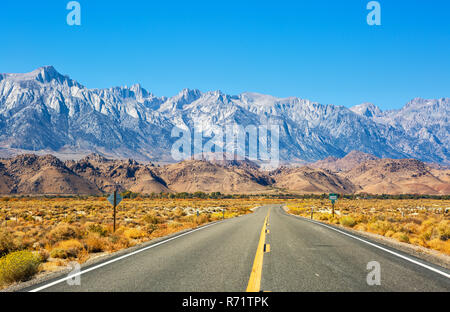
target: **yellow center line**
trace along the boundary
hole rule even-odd
[[[271,208],[270,207],[268,213],[265,218],[263,226],[261,231],[260,238],[255,257],[251,273],[246,291],[249,292],[259,292],[260,290],[262,271],[263,264],[264,248],[265,242],[266,226],[267,226]]]

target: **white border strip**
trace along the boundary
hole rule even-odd
[[[215,225],[216,225],[221,223],[225,221],[220,221],[215,223],[204,226],[181,234],[176,236],[154,244],[124,255],[102,263],[87,269],[75,274],[62,278],[50,283],[34,289],[33,289],[28,292],[38,292],[45,289],[53,286],[63,282],[69,279],[71,279],[77,276],[81,276],[83,274],[97,269],[110,264],[121,260],[158,246],[166,243],[181,237],[195,232],[209,227]]]
[[[301,219],[314,223],[333,230],[340,233],[360,241],[377,248],[403,259],[420,266],[439,274],[445,277],[450,278],[450,274],[447,273],[437,269],[433,267],[405,256],[401,254],[380,246],[345,232],[328,225],[317,221],[301,217]]]

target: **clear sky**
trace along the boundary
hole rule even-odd
[[[265,0],[151,1],[126,0],[122,1],[80,0],[82,26],[68,26],[66,21],[68,1],[59,0],[33,1],[1,0],[0,5],[0,73],[27,72],[43,65],[50,65],[90,88],[100,88],[138,83],[156,95],[172,96],[184,88],[196,88],[203,91],[220,90],[231,95],[248,91],[269,94],[280,97],[295,96],[329,104],[350,106],[370,101],[383,109],[398,108],[414,97],[435,98],[450,97],[450,0],[381,0],[381,26],[369,26],[366,21],[368,0],[323,0],[305,1]]]

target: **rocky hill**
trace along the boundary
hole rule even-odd
[[[66,165],[77,174],[94,185],[103,192],[110,192],[116,189],[123,191],[128,190],[140,193],[153,193],[170,192],[166,184],[156,173],[153,165],[149,165],[141,164],[131,159],[125,160],[115,160],[107,159],[97,154],[92,154],[78,161],[67,161]]]
[[[38,156],[31,154],[26,154],[17,156],[13,158],[0,160],[0,190],[2,194],[97,194],[101,193],[99,188],[94,184],[78,175],[57,158],[50,155],[42,156]]]
[[[376,156],[358,151],[352,151],[343,158],[329,157],[323,160],[321,160],[311,164],[312,167],[318,168],[327,169],[334,172],[347,171],[369,160],[375,160],[379,158]]]
[[[437,170],[433,170],[426,166],[423,162],[412,159],[402,159],[398,160],[390,159],[378,159],[376,160],[369,160],[341,175],[361,187],[361,192],[373,194],[417,194],[446,195],[450,194],[450,185],[446,179]]]
[[[360,189],[345,177],[341,177],[327,170],[321,169],[316,169],[305,166],[304,167],[294,168],[281,168],[271,173],[275,181],[274,186],[289,192],[300,193],[335,193],[346,194],[355,193]]]
[[[189,160],[162,166],[130,160],[115,160],[106,158],[97,154],[91,154],[79,160],[69,160],[64,162],[51,155],[39,156],[32,154],[25,154],[6,159],[0,159],[0,194],[98,194],[109,193],[116,189],[120,191],[128,190],[142,194],[178,192],[218,192],[230,194],[291,193],[303,194],[308,193],[340,193],[347,194],[364,192],[375,194],[431,194],[450,195],[450,171],[446,169],[437,169],[417,160],[407,159],[368,159],[348,170],[335,172],[328,169],[315,168],[307,166],[297,167],[281,167],[273,171],[262,170],[251,161],[221,161]],[[355,152],[348,159],[355,159]]]

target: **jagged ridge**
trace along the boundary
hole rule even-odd
[[[215,127],[233,123],[243,125],[279,124],[280,128],[280,156],[282,161],[290,162],[301,161],[314,161],[328,157],[341,157],[356,149],[379,157],[402,158],[413,158],[432,162],[449,163],[449,98],[436,100],[414,99],[400,110],[383,112],[372,104],[365,104],[349,109],[341,106],[325,105],[298,98],[281,98],[253,93],[244,93],[233,97],[218,91],[202,93],[198,90],[183,89],[178,95],[168,98],[155,96],[138,85],[105,89],[88,89],[66,76],[60,74],[50,65],[26,74],[2,74],[0,81],[0,153],[6,155],[12,152],[39,151],[57,153],[86,154],[96,152],[116,157],[142,160],[171,161],[170,149],[175,139],[171,137],[171,131],[175,126],[192,128],[195,123],[201,123],[207,134]]]

